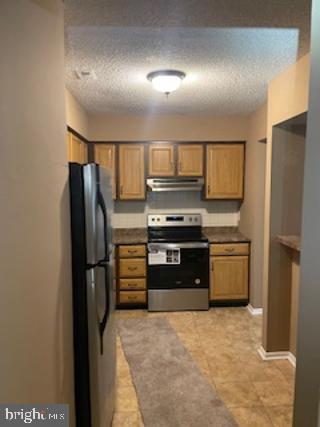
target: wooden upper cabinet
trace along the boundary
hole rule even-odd
[[[113,199],[117,198],[116,197],[116,181],[115,172],[116,174],[115,165],[115,144],[94,144],[94,156],[95,162],[103,167],[108,169],[111,171],[112,181],[112,189]]]
[[[162,176],[174,176],[175,172],[174,159],[174,144],[149,144],[149,176],[155,176],[157,177]]]
[[[197,144],[178,144],[178,176],[203,176],[203,145]]]
[[[208,144],[207,147],[206,174],[206,199],[243,199],[244,167],[244,144],[240,143],[235,144],[223,143],[221,144]]]
[[[248,298],[248,268],[249,256],[218,256],[216,257],[210,257],[210,300],[244,300]]]
[[[74,162],[82,164],[87,163],[88,159],[88,153],[87,144],[82,141],[69,131],[67,135],[68,143],[68,161],[70,162]]]
[[[120,184],[119,200],[138,200],[145,199],[145,169],[144,148],[144,144],[129,143],[131,144],[120,144],[119,149],[119,186]]]

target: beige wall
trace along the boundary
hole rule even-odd
[[[266,171],[265,208],[264,231],[265,240],[264,245],[263,288],[263,307],[264,311],[263,328],[263,346],[266,351],[277,351],[270,343],[278,341],[276,335],[278,330],[268,327],[269,319],[279,315],[269,310],[269,300],[276,300],[276,295],[270,292],[268,284],[269,252],[270,238],[270,211],[271,189],[272,149],[272,140],[273,126],[302,113],[307,111],[308,105],[309,81],[309,73],[310,63],[309,54],[300,59],[297,63],[271,81],[268,90],[268,95],[267,146]],[[278,321],[281,322],[281,313]]]
[[[0,401],[15,403],[37,402],[41,403],[62,402],[73,404],[73,368],[71,274],[69,234],[68,197],[65,133],[64,75],[63,4],[60,0],[33,1],[27,0],[22,1],[2,0],[1,5],[0,39],[2,43],[1,90],[1,105],[0,122],[1,134],[0,157],[1,181],[0,186],[1,236],[0,257],[1,261],[0,278],[1,287],[0,312],[1,357],[0,370]]]
[[[87,113],[77,100],[71,93],[68,89],[65,89],[66,118],[67,125],[76,131],[84,137],[88,139],[88,130],[89,126],[88,117]]]
[[[258,308],[262,307],[263,260],[263,233],[264,203],[265,169],[266,143],[260,141],[265,140],[267,132],[267,105],[265,104],[255,112],[249,116],[249,127],[248,138],[246,146],[246,165],[245,188],[245,197],[241,208],[240,223],[240,230],[251,239],[251,254],[250,277],[250,303],[254,308]]]
[[[308,105],[309,76],[310,60],[309,53],[303,57],[295,64],[271,81],[268,88],[268,136],[271,136],[273,126],[300,114],[308,110]]]
[[[166,116],[164,115],[146,116],[91,115],[89,118],[89,139],[95,141],[128,141],[151,140],[201,141],[247,140],[247,136],[248,118],[243,116],[218,117],[194,116]]]

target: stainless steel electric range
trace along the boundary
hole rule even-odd
[[[202,234],[201,214],[178,214],[156,215],[150,214],[148,219],[148,311],[204,310],[208,310],[209,306],[209,242]]]

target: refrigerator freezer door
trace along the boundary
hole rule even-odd
[[[115,338],[115,320],[114,316],[115,298],[115,289],[113,277],[113,265],[111,263],[106,266],[99,266],[87,271],[87,300],[89,343],[89,361],[91,410],[92,426],[110,426],[111,424],[114,407],[115,379],[116,351]],[[103,319],[107,320],[103,326]]]
[[[97,264],[99,260],[97,254],[97,220],[98,202],[97,171],[97,167],[94,163],[83,166],[84,192],[85,216],[86,237],[87,259],[87,264],[92,266]]]
[[[100,203],[100,207],[97,212],[97,223],[98,231],[97,235],[98,239],[97,244],[97,255],[99,259],[103,259],[104,256],[109,256],[112,251],[113,247],[112,242],[112,218],[113,210],[112,187],[112,177],[111,172],[107,169],[100,166],[98,173],[98,193],[99,195],[98,200]]]
[[[111,182],[111,176],[108,170],[100,167],[93,163],[83,166],[84,186],[85,216],[86,228],[87,256],[87,264],[93,266],[97,264],[101,261],[107,261],[112,250],[112,231],[111,226],[113,206]]]

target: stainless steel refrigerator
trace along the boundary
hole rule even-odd
[[[111,424],[114,409],[116,349],[114,312],[115,306],[115,283],[113,275],[114,268],[113,264],[114,256],[113,250],[111,220],[113,208],[111,182],[111,178],[108,171],[93,163],[82,165],[75,163],[69,163],[69,172],[72,245],[73,302],[74,356],[76,421],[77,427],[106,427]]]

